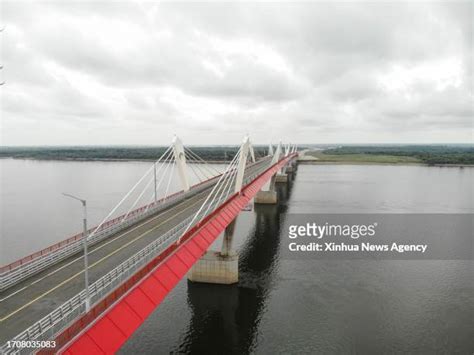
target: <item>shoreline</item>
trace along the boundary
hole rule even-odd
[[[307,165],[373,165],[396,166],[415,166],[438,167],[450,167],[463,168],[465,167],[470,168],[474,167],[474,164],[428,164],[420,162],[372,162],[350,161],[332,161],[310,160],[298,160],[298,164]],[[61,158],[55,159],[47,158],[49,159],[22,157],[9,157],[5,156],[0,158],[0,160],[5,159],[41,161],[73,162],[153,162],[156,160],[150,159],[131,159],[109,158]],[[226,164],[231,161],[205,161],[209,164]],[[200,162],[192,162],[196,164],[204,164]]]
[[[5,159],[21,160],[42,161],[47,161],[70,162],[152,162],[150,163],[157,161],[154,159],[136,159],[130,158],[126,159],[116,158],[56,158],[58,159],[50,158],[39,158],[23,157],[19,157],[1,156],[0,160]],[[225,164],[231,161],[206,161],[206,163],[211,164]],[[204,164],[198,161],[193,161],[193,163],[200,164]]]
[[[430,164],[419,162],[369,162],[347,161],[327,161],[307,160],[298,161],[298,164],[309,165],[373,165],[396,166],[415,166],[438,167],[455,167],[459,168],[470,167],[470,168],[474,167],[474,164]]]

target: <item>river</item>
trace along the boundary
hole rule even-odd
[[[270,354],[278,353],[365,354],[398,353],[471,353],[474,349],[474,268],[472,260],[291,260],[282,257],[282,220],[290,213],[473,213],[473,168],[447,168],[415,166],[345,165],[300,165],[294,179],[287,185],[278,185],[279,206],[256,206],[252,211],[242,212],[237,221],[234,246],[239,252],[240,282],[233,286],[195,284],[182,280],[160,306],[125,345],[119,353],[165,354],[170,353],[247,353]],[[87,197],[90,207],[91,221],[97,223],[150,164],[134,162],[69,162],[17,160],[5,159],[0,161],[1,173],[1,207],[2,263],[32,252],[79,230],[81,215],[80,205],[64,198],[60,192],[68,192]],[[219,248],[220,239],[212,247]]]

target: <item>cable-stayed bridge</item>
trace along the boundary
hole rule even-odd
[[[294,169],[298,153],[296,146],[279,144],[275,149],[271,145],[266,156],[257,156],[249,137],[245,137],[237,153],[224,169],[214,168],[175,137],[172,144],[150,167],[96,227],[87,229],[86,201],[73,195],[65,194],[82,202],[84,210],[84,232],[0,268],[0,341],[2,353],[80,353],[95,354],[112,353],[117,351],[182,278],[187,276],[191,281],[228,284],[238,282],[238,256],[232,250],[233,227],[238,214],[253,200],[257,203],[276,203],[277,195],[274,186],[276,181],[286,181],[286,173]],[[224,232],[222,248],[219,252],[207,252],[210,245]],[[180,188],[174,192],[170,186],[176,185],[174,179],[178,179]]]

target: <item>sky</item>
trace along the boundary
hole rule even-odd
[[[151,2],[147,1],[73,2],[1,1],[1,65],[0,75],[1,131],[1,145],[169,145],[175,133],[187,144],[238,144],[247,132],[255,145],[281,141],[296,143],[472,143],[474,130],[473,87],[473,1],[439,2],[308,2]]]

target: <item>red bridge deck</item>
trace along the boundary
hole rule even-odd
[[[187,232],[182,238],[180,244],[175,243],[154,259],[92,309],[56,338],[57,348],[63,347],[62,354],[110,354],[116,352],[164,299],[216,239],[256,194],[269,179],[296,154],[293,154],[281,160],[276,164],[268,169],[243,188],[240,194],[234,194],[225,203]],[[42,353],[48,353],[45,349]]]

